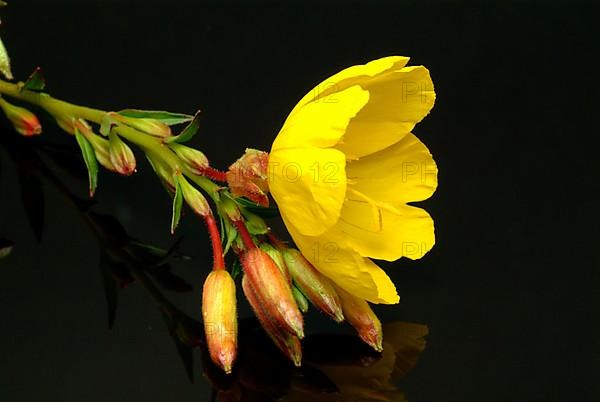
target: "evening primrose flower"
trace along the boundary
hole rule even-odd
[[[428,149],[410,130],[431,111],[436,97],[428,70],[422,66],[407,66],[408,57],[393,56],[348,68],[325,80],[304,96],[291,112],[274,142],[269,157],[269,189],[278,206],[287,229],[303,255],[322,273],[350,294],[374,303],[398,303],[399,297],[391,280],[370,258],[392,261],[402,257],[417,259],[431,249],[435,241],[433,220],[426,211],[406,203],[428,199],[437,187],[437,167]]]

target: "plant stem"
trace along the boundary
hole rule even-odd
[[[22,89],[19,85],[0,80],[0,94],[9,96],[22,101],[38,106],[56,118],[65,118],[69,120],[73,118],[81,118],[99,125],[107,112],[102,110],[76,105],[54,98],[47,94]],[[215,203],[219,202],[218,191],[220,187],[207,178],[193,174],[168,147],[163,143],[162,139],[148,135],[133,128],[125,126],[119,126],[114,128],[119,135],[143,149],[146,153],[150,152],[158,156],[173,169],[177,169],[201,188],[212,198]]]

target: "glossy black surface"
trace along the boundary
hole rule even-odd
[[[378,306],[377,311],[388,326],[399,326],[396,376],[391,380],[409,401],[598,401],[598,258],[595,252],[597,224],[595,163],[598,143],[595,119],[598,92],[593,58],[597,8],[590,4],[408,2],[404,4],[365,2],[203,4],[127,2],[64,2],[18,0],[2,11],[1,35],[13,59],[15,75],[24,78],[39,64],[45,71],[49,91],[56,97],[106,109],[133,107],[189,112],[204,110],[201,132],[194,140],[217,166],[226,167],[249,146],[266,150],[295,102],[315,83],[346,66],[393,54],[407,55],[430,69],[438,96],[434,110],[414,131],[432,151],[440,170],[438,191],[424,205],[436,221],[437,245],[421,261],[385,264],[403,299],[399,306]],[[192,385],[157,306],[157,294],[140,285],[139,280],[120,291],[114,327],[109,332],[102,278],[98,265],[102,239],[115,238],[115,218],[132,237],[167,249],[174,239],[169,234],[170,202],[141,156],[139,172],[129,179],[103,172],[95,206],[74,202],[62,187],[84,198],[87,184],[52,164],[46,144],[74,147],[67,137],[46,120],[44,138],[26,142],[6,139],[15,135],[3,120],[0,135],[0,237],[15,243],[11,256],[0,260],[0,401],[139,401],[210,400],[212,385],[219,389],[245,389],[244,400],[264,401],[305,389],[302,400],[317,400],[315,392],[334,391],[319,365],[328,358],[360,391],[329,395],[330,400],[364,401],[363,388],[373,390],[371,357],[346,336],[330,339],[328,333],[352,334],[311,312],[307,326],[314,365],[299,373],[282,363],[249,320],[243,327],[244,358],[233,384],[214,374],[196,349]],[[173,259],[172,271],[194,287],[192,292],[160,291],[190,326],[200,314],[201,284],[210,266],[210,253],[203,225],[188,213],[180,226],[181,252],[194,260]],[[28,199],[46,199],[43,208],[22,202],[18,177],[25,181]],[[218,394],[221,400],[239,400],[238,393]],[[247,305],[241,305],[241,316],[251,317]],[[104,222],[104,230],[91,230],[95,222]],[[348,367],[363,367],[356,377]],[[37,225],[29,226],[26,210]],[[347,353],[331,345],[347,345]]]

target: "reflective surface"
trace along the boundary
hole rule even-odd
[[[57,97],[108,109],[136,106],[193,113],[198,107],[204,111],[201,132],[194,140],[216,166],[225,167],[249,146],[266,150],[292,106],[316,81],[344,67],[388,54],[405,54],[430,68],[438,95],[436,107],[415,132],[430,148],[440,168],[440,188],[426,206],[436,220],[437,245],[423,260],[384,264],[398,286],[401,305],[376,307],[385,325],[386,352],[376,357],[356,343],[349,328],[336,326],[312,310],[307,318],[306,363],[302,370],[290,369],[260,333],[246,304],[241,305],[243,354],[235,376],[227,380],[206,363],[200,347],[190,353],[184,342],[194,342],[200,309],[200,288],[210,266],[210,253],[202,222],[185,215],[179,233],[183,238],[166,266],[149,251],[129,238],[167,250],[178,239],[169,235],[170,201],[141,157],[139,173],[130,178],[102,173],[95,205],[85,201],[86,183],[73,142],[46,120],[44,139],[17,142],[3,119],[0,134],[0,251],[14,244],[11,255],[0,260],[0,401],[211,400],[334,400],[485,401],[596,401],[600,394],[593,375],[598,367],[597,280],[595,245],[594,163],[597,146],[592,103],[596,93],[590,61],[593,6],[580,4],[566,6],[429,4],[335,4],[173,5],[31,2],[24,0],[2,11],[2,37],[13,58],[15,74],[25,78],[37,64],[45,69],[49,91]],[[103,285],[110,274],[125,288],[111,289]],[[139,259],[156,268],[150,272],[134,270]],[[123,262],[123,247],[137,257]]]

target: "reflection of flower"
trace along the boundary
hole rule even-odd
[[[303,98],[291,112],[274,142],[270,154],[270,190],[277,203],[286,226],[303,255],[324,274],[350,293],[375,303],[397,303],[399,299],[394,285],[385,273],[367,257],[392,261],[404,256],[413,259],[419,258],[434,245],[433,219],[424,210],[405,204],[429,198],[437,187],[437,168],[427,148],[411,132],[416,123],[426,116],[434,104],[435,94],[428,70],[422,66],[405,67],[408,61],[407,57],[388,57],[346,69],[325,80]]]

